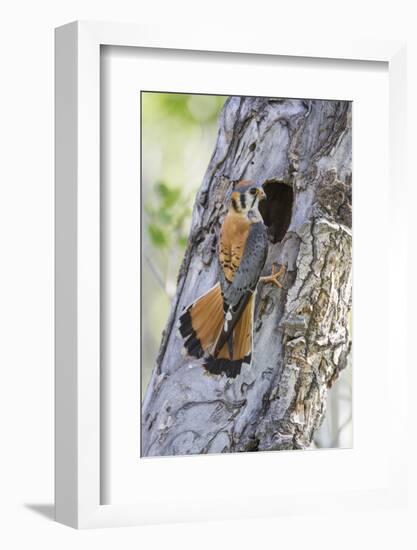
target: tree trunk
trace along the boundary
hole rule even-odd
[[[291,449],[303,449],[309,447],[325,413],[328,390],[346,365],[350,347],[349,324],[351,299],[351,103],[341,101],[303,100],[230,97],[227,101],[220,117],[220,126],[214,153],[196,198],[188,247],[178,277],[177,291],[163,336],[159,355],[143,403],[142,426],[142,456]],[[182,309],[217,282],[218,270],[217,249],[219,229],[226,211],[232,181],[242,178],[265,182],[267,197],[261,212],[270,234],[269,252],[263,275],[270,274],[272,264],[287,266],[283,289],[259,283],[256,300],[252,365],[233,380],[220,376],[206,375],[199,360],[185,359],[181,353],[183,344],[176,328]]]

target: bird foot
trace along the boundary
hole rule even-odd
[[[283,285],[278,281],[278,279],[284,276],[286,271],[286,267],[282,264],[280,268],[276,273],[275,270],[275,264],[273,264],[272,267],[272,272],[270,276],[265,276],[260,278],[260,281],[264,283],[271,283],[282,289]]]

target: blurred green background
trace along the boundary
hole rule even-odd
[[[143,316],[142,329],[142,397],[146,390],[158,352],[162,333],[168,317],[171,300],[175,293],[177,275],[187,242],[194,199],[202,180],[214,148],[217,135],[218,117],[227,97],[218,96],[148,92],[141,92],[142,155],[142,307]]]

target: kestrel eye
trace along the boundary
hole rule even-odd
[[[257,191],[257,189],[255,188],[251,188],[250,190],[250,194],[252,195],[256,195]]]

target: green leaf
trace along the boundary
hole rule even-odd
[[[171,189],[169,195],[165,197],[165,199],[164,204],[166,208],[169,208],[175,205],[179,200],[181,196],[181,189]]]
[[[164,198],[168,193],[169,195],[169,188],[166,183],[160,181],[156,183],[155,188],[157,194],[162,198]]]
[[[168,186],[165,182],[158,182],[155,187],[156,192],[161,202],[161,205],[165,208],[171,208],[181,198],[182,192],[180,188],[172,188]]]
[[[187,246],[188,238],[185,236],[180,236],[178,239],[178,244],[181,248],[185,248]]]
[[[163,248],[167,246],[168,244],[168,237],[164,230],[158,226],[154,224],[149,224],[148,226],[148,230],[151,240],[154,245],[155,246],[159,248]]]

